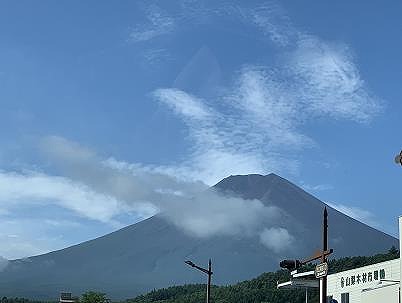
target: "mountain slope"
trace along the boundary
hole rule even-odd
[[[262,245],[257,237],[231,237],[217,236],[205,239],[191,237],[158,216],[153,217],[110,234],[69,248],[30,258],[12,261],[0,275],[0,295],[5,296],[15,296],[46,299],[56,298],[61,290],[68,290],[77,295],[89,289],[105,291],[109,296],[116,299],[127,298],[157,288],[187,283],[204,283],[205,277],[185,265],[182,261],[189,259],[201,265],[206,263],[210,256],[213,260],[213,284],[229,284],[254,277],[263,272],[277,269],[281,257],[304,257],[310,255],[314,249],[320,247],[321,239],[321,222],[323,203],[283,178],[271,174],[267,176],[253,175],[228,177],[214,186],[226,195],[237,195],[247,199],[259,199],[266,205],[273,205],[282,209],[283,213],[280,224],[288,229],[295,238],[294,248],[285,253],[275,254]],[[329,221],[330,247],[335,249],[337,256],[362,255],[369,255],[389,249],[393,245],[399,245],[396,239],[348,217],[329,207]]]
[[[286,212],[283,218],[283,225],[291,229],[293,234],[297,235],[298,244],[297,247],[302,247],[308,242],[308,251],[305,253],[311,253],[311,248],[320,248],[322,245],[322,216],[324,204],[318,199],[303,190],[290,182],[274,174],[264,176],[257,175],[237,176],[232,176],[224,179],[216,185],[219,189],[233,194],[237,194],[246,199],[259,199],[266,205],[271,205],[278,206]],[[398,246],[397,240],[389,235],[377,230],[350,217],[328,206],[327,205],[329,216],[329,246],[335,248],[335,256],[345,256],[368,255],[389,249],[393,245]]]

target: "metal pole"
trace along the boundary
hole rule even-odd
[[[402,276],[402,216],[400,216],[399,219],[399,234],[400,246],[399,250],[400,258],[400,272]],[[400,279],[400,302],[402,302],[402,279]]]
[[[323,250],[322,257],[321,259],[322,263],[326,262],[326,256],[324,253],[328,248],[328,213],[326,207],[324,209],[323,229]],[[326,276],[322,278],[321,279],[320,287],[322,289],[321,294],[321,298],[320,302],[322,303],[326,303],[327,293],[327,276]]]
[[[305,303],[308,303],[308,290],[309,289],[305,288]]]
[[[210,293],[211,277],[212,273],[211,268],[211,259],[209,259],[208,270],[208,276],[207,293],[207,301],[205,302],[210,303]]]
[[[319,289],[320,301],[318,302],[322,303],[326,303],[327,302],[323,301],[323,278],[320,278],[319,285]]]

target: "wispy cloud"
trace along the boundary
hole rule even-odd
[[[44,236],[44,225],[41,220],[24,218],[24,215],[21,216],[14,210],[14,218],[10,218],[13,216],[1,216],[0,225],[1,232],[0,233],[0,240],[3,244],[0,250],[0,254],[4,257],[0,257],[0,270],[6,267],[8,263],[5,259],[14,259],[51,251],[53,249],[61,248],[67,244],[58,240],[50,242],[40,241],[39,237]],[[2,204],[6,204],[3,201]]]
[[[176,89],[160,89],[154,92],[155,98],[165,104],[181,117],[188,127],[189,131],[189,139],[193,143],[189,158],[184,160],[180,165],[165,167],[169,171],[181,178],[189,178],[193,180],[199,180],[211,185],[232,174],[266,173],[283,166],[290,167],[280,163],[280,157],[270,153],[269,147],[273,142],[265,141],[266,148],[261,147],[268,134],[274,136],[275,129],[267,134],[265,126],[260,126],[259,121],[251,119],[247,113],[243,114],[239,111],[229,114],[207,106],[206,101],[184,92]],[[236,109],[232,104],[232,110]],[[229,99],[225,101],[230,103]]]
[[[154,92],[155,96],[162,102],[169,106],[176,114],[181,115],[184,119],[188,119],[201,121],[205,121],[212,118],[213,114],[201,100],[182,91],[175,89],[159,89]]]
[[[375,215],[371,212],[367,210],[363,209],[359,207],[349,205],[341,204],[326,202],[329,206],[349,216],[350,217],[355,219],[370,226],[375,228],[379,228],[380,224],[376,221]]]
[[[234,18],[254,27],[266,34],[273,43],[279,47],[281,53],[279,63],[274,66],[255,65],[251,63],[241,66],[231,85],[222,88],[223,94],[207,98],[174,88],[164,88],[155,90],[154,97],[169,108],[187,124],[189,134],[188,138],[192,143],[191,154],[179,165],[165,167],[171,172],[176,171],[177,176],[184,174],[211,184],[230,174],[265,173],[276,171],[295,172],[298,168],[296,151],[316,146],[317,142],[301,129],[304,124],[313,122],[318,117],[337,120],[342,119],[362,123],[367,123],[383,110],[383,102],[372,93],[360,74],[351,49],[344,44],[327,42],[296,28],[280,5],[275,2],[269,2],[263,6],[248,8],[226,4],[218,7],[208,8],[215,15],[224,15]],[[186,3],[187,8],[195,3]],[[204,5],[202,11],[208,10]]]
[[[292,161],[292,153],[303,148],[312,148],[318,143],[301,130],[302,125],[319,117],[350,120],[360,123],[368,123],[381,109],[381,102],[366,91],[356,72],[345,75],[339,70],[346,71],[331,65],[327,66],[323,63],[318,67],[311,61],[309,67],[301,68],[308,56],[300,56],[297,49],[282,66],[275,69],[259,66],[246,66],[241,69],[232,87],[225,88],[227,95],[222,95],[211,101],[174,88],[157,89],[154,93],[154,97],[164,104],[186,123],[192,145],[190,156],[176,169],[177,175],[184,173],[212,185],[229,174],[266,173],[274,171],[287,171],[294,172],[297,168],[297,162]],[[341,66],[355,67],[352,61],[348,61],[347,57],[341,56],[337,59]],[[335,98],[328,94],[330,90],[334,91]],[[314,80],[310,79],[314,73]]]
[[[293,23],[283,7],[276,1],[266,1],[261,5],[251,6],[235,4],[228,2],[210,3],[182,0],[176,12],[168,14],[155,4],[150,4],[146,11],[147,22],[136,26],[131,31],[129,40],[137,42],[150,40],[159,36],[169,34],[179,29],[193,29],[200,24],[217,24],[229,20],[243,24],[245,28],[252,28],[256,32],[262,33],[263,37],[278,48],[278,53],[284,54],[282,66],[255,66],[251,63],[248,64],[248,70],[243,73],[242,89],[246,94],[248,88],[250,93],[258,86],[254,94],[255,100],[251,98],[245,98],[250,102],[246,109],[250,110],[253,106],[256,114],[263,106],[265,110],[261,113],[266,115],[269,109],[272,123],[272,115],[279,116],[276,120],[284,128],[293,128],[291,132],[287,131],[276,131],[277,141],[281,138],[292,144],[311,143],[310,139],[306,136],[295,131],[294,126],[307,115],[314,116],[329,116],[336,119],[344,118],[360,122],[368,122],[383,109],[383,102],[371,92],[367,84],[361,77],[359,70],[354,61],[352,50],[345,44],[325,41],[300,29]],[[148,62],[152,62],[159,57],[159,50],[150,49],[145,52]],[[274,107],[269,108],[264,105],[269,100]],[[303,115],[299,115],[299,107],[304,109]],[[260,100],[268,95],[270,99]],[[289,121],[297,121],[294,123],[289,126]],[[263,114],[257,117],[263,118]]]
[[[335,118],[343,118],[361,122],[368,122],[377,114],[382,111],[382,101],[371,93],[365,82],[361,77],[358,68],[354,62],[351,50],[345,45],[339,43],[335,44],[326,43],[315,37],[305,37],[302,39],[298,40],[298,45],[294,52],[289,55],[289,69],[296,86],[295,92],[302,102],[308,106],[309,113],[316,115],[326,115]]]
[[[129,42],[141,42],[150,40],[162,35],[169,33],[173,31],[175,27],[175,19],[173,18],[166,12],[156,5],[152,5],[147,8],[146,15],[147,22],[142,24],[138,24],[131,29],[129,36]]]
[[[307,184],[303,182],[301,182],[301,187],[306,190],[306,191],[311,192],[325,191],[330,190],[334,188],[333,185],[327,184],[321,184],[313,185]]]
[[[12,204],[33,203],[39,204],[44,206],[47,204],[55,204],[73,211],[79,215],[90,219],[113,223],[112,218],[121,211],[122,206],[116,198],[101,194],[95,192],[85,185],[74,182],[66,178],[54,176],[50,176],[35,172],[20,174],[13,172],[0,172],[0,202],[4,205],[12,206]]]
[[[245,21],[251,23],[263,32],[275,44],[281,47],[291,46],[296,40],[299,33],[295,28],[283,8],[279,3],[272,1],[268,1],[262,5],[248,9],[242,8],[240,9],[241,15]]]
[[[173,13],[169,13],[154,3],[147,6],[145,10],[146,21],[138,23],[131,29],[128,40],[132,42],[141,42],[151,40],[157,37],[175,32],[176,30],[194,28],[202,24],[210,24],[213,22],[225,20],[233,20],[243,22],[243,24],[253,26],[257,28],[272,41],[281,46],[286,46],[292,43],[296,32],[289,18],[282,7],[276,2],[270,1],[258,6],[252,8],[242,5],[236,5],[229,2],[219,2],[206,4],[200,1],[185,1],[179,1],[180,5]]]
[[[291,97],[299,101],[301,107],[307,107],[305,112],[314,116],[325,115],[335,118],[344,118],[360,122],[368,122],[374,116],[382,111],[383,102],[371,92],[364,80],[362,79],[358,68],[354,61],[353,51],[345,43],[324,41],[318,37],[304,32],[294,26],[284,10],[277,2],[272,1],[267,4],[247,11],[246,18],[261,30],[268,33],[272,42],[283,49],[285,54],[284,63],[278,69],[269,69],[275,71],[277,80],[287,81],[286,89],[291,92]]]

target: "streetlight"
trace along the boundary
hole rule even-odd
[[[402,150],[395,158],[395,163],[402,165]]]
[[[185,261],[186,264],[190,266],[199,270],[208,275],[207,293],[207,301],[205,302],[209,303],[210,301],[210,293],[211,277],[213,273],[211,269],[211,259],[209,259],[208,269],[205,269],[199,266],[198,266],[191,261]]]

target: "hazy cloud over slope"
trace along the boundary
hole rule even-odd
[[[44,151],[57,167],[72,180],[85,185],[97,192],[108,197],[113,197],[117,203],[108,206],[114,209],[109,212],[111,221],[115,217],[113,214],[141,209],[158,210],[165,219],[179,227],[185,232],[194,236],[203,237],[218,235],[233,235],[250,237],[257,236],[267,227],[277,226],[281,211],[274,207],[266,207],[259,201],[224,196],[215,191],[210,189],[203,183],[191,181],[184,181],[160,172],[164,168],[149,167],[121,162],[111,159],[104,160],[87,149],[60,137],[49,137],[44,140],[43,147]],[[88,205],[88,211],[93,210]]]

